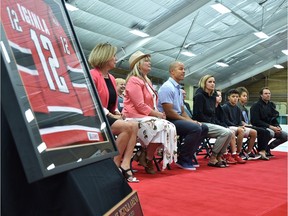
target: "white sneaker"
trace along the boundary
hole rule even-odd
[[[194,163],[192,162],[193,167],[198,168],[201,166],[197,163]]]

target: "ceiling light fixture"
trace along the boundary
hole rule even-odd
[[[230,66],[226,63],[222,62],[216,62],[217,65],[221,67],[228,67]]]
[[[282,50],[282,53],[285,53],[283,54],[288,55],[288,50],[286,49],[287,50]]]
[[[191,57],[195,56],[197,55],[189,51],[182,51],[181,54],[186,56]]]
[[[255,65],[259,64],[264,61],[262,60],[261,60],[257,62],[256,61]]]
[[[259,38],[262,39],[268,39],[269,37],[268,35],[261,31],[263,30],[257,28],[246,20],[241,16],[232,10],[231,10],[227,7],[223,5],[223,4],[216,0],[216,4],[210,6],[212,7],[220,13],[222,14],[226,13],[230,13],[245,24],[252,28],[255,31],[254,34],[255,35]]]
[[[143,37],[147,37],[150,35],[138,29],[133,29],[129,31],[131,33],[138,36]]]
[[[220,3],[217,3],[210,6],[217,11],[222,14],[229,13],[231,12],[231,10],[227,8],[227,7]]]
[[[261,31],[257,32],[254,32],[254,35],[261,39],[267,39],[270,37],[268,35]]]
[[[283,66],[279,64],[276,64],[274,65],[273,66],[278,69],[283,69],[284,67]]]
[[[65,3],[65,5],[68,11],[69,9],[69,11],[73,11],[80,10],[78,8],[68,3]]]

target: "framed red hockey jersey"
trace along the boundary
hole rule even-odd
[[[15,142],[29,182],[83,165],[114,156],[117,152],[113,136],[110,130],[99,99],[90,77],[89,70],[67,12],[64,5],[64,1],[58,0],[2,0],[1,5],[1,63],[3,71],[2,78],[2,85],[5,85],[5,92],[1,92],[3,96],[2,105],[8,119]]]

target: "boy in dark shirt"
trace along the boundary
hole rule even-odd
[[[228,125],[231,130],[235,131],[235,135],[237,136],[237,153],[240,154],[242,150],[243,140],[244,137],[249,138],[248,143],[248,148],[247,153],[246,155],[244,151],[242,155],[241,155],[243,159],[253,160],[258,159],[262,156],[253,154],[252,151],[253,148],[257,137],[257,131],[251,128],[249,128],[245,127],[242,121],[242,113],[240,109],[237,105],[239,97],[239,93],[236,89],[232,89],[227,92],[228,101],[227,103],[223,105],[223,110],[225,114],[226,118],[226,124]]]
[[[247,163],[236,153],[237,149],[236,142],[235,132],[231,130],[233,132],[230,143],[229,142],[230,147],[230,151],[231,153],[228,152],[228,148],[227,150],[224,154],[223,152],[223,158],[228,164],[232,164],[241,163],[239,164]],[[224,127],[228,128],[228,126],[226,123],[225,115],[221,105],[222,99],[222,93],[220,89],[217,89],[216,92],[216,105],[215,114],[216,116],[215,123]]]

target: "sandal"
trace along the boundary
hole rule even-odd
[[[121,171],[123,175],[127,181],[127,182],[134,183],[138,183],[139,181],[135,176],[134,178],[133,174],[131,175],[127,173],[129,172],[130,170],[132,174],[133,173],[131,169],[124,170],[122,167],[119,167],[119,168]]]
[[[225,167],[229,167],[228,163],[224,160],[218,162],[222,163]]]
[[[270,157],[267,157],[265,153],[259,152],[260,156],[261,155],[260,159],[263,160],[267,160],[268,162],[269,158]]]
[[[219,161],[215,163],[210,162],[209,161],[208,166],[214,167],[225,168],[226,166],[221,162]]]

